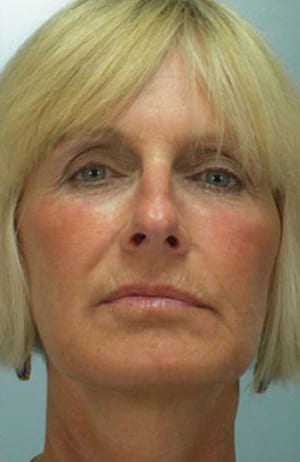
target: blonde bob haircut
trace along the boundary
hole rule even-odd
[[[19,241],[16,220],[18,205],[28,177],[44,156],[62,139],[90,136],[103,129],[137,96],[158,68],[166,54],[176,47],[182,53],[193,92],[202,85],[217,115],[220,128],[220,147],[225,130],[231,130],[243,164],[253,175],[263,175],[267,186],[273,193],[281,221],[281,242],[272,276],[264,325],[255,354],[252,392],[262,393],[272,381],[298,381],[300,366],[300,148],[299,126],[300,116],[299,94],[268,46],[253,28],[233,11],[212,0],[77,0],[58,12],[27,40],[7,64],[0,76],[0,224],[0,361],[5,367],[19,368],[33,350],[46,355],[31,313],[29,281]]]

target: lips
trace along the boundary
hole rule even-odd
[[[113,292],[104,300],[101,302],[106,303],[115,301],[127,297],[141,297],[148,298],[146,297],[159,298],[172,299],[176,301],[180,301],[186,304],[193,305],[197,307],[202,307],[207,306],[205,302],[189,292],[181,290],[171,286],[161,285],[152,286],[148,284],[147,285],[143,284],[144,285],[130,285],[124,286]]]

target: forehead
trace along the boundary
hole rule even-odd
[[[227,130],[222,134],[212,107],[208,102],[205,91],[198,85],[197,92],[193,93],[184,63],[180,53],[172,52],[167,55],[156,72],[138,95],[131,99],[124,109],[106,126],[93,130],[90,134],[74,137],[75,145],[79,140],[84,144],[94,140],[103,140],[110,145],[120,145],[141,148],[144,143],[153,144],[163,142],[185,147],[193,147],[202,143],[207,144],[226,143],[233,144],[233,135]],[[73,139],[65,141],[59,142],[58,146],[73,144]]]
[[[187,72],[180,54],[173,52],[166,56],[157,71],[143,89],[111,123],[110,127],[105,130],[106,137],[111,141],[122,143],[129,142],[154,144],[159,142],[171,144],[189,144],[194,145],[197,138],[207,141],[215,141],[219,136],[218,121],[203,89],[199,86],[196,93],[193,94]]]
[[[207,119],[215,123],[215,115],[212,105],[208,102],[207,93],[201,81],[197,82],[197,88],[192,89],[191,80],[180,52],[172,51],[162,61],[158,69],[147,83],[142,90],[126,107],[117,118],[116,122],[118,125],[123,118],[128,118],[139,110],[149,118],[157,117],[159,115],[166,115],[170,119],[178,118],[182,121],[195,115],[197,122]]]

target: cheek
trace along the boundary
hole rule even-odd
[[[218,309],[219,319],[224,329],[225,337],[220,336],[219,348],[226,348],[231,352],[231,363],[239,366],[238,374],[242,375],[250,363],[260,340],[266,314],[271,277],[280,243],[280,223],[276,208],[269,207],[248,206],[242,207],[226,206],[222,205],[206,209],[205,221],[201,217],[200,230],[202,224],[202,243],[199,232],[198,260],[202,262],[204,278],[213,302]]]
[[[64,339],[66,325],[75,319],[82,320],[81,328],[84,330],[88,324],[88,311],[82,311],[89,301],[95,290],[93,286],[95,267],[98,275],[102,272],[99,264],[111,247],[114,236],[117,232],[115,220],[108,221],[106,217],[111,216],[106,207],[95,206],[92,201],[60,197],[59,200],[55,198],[42,198],[31,204],[24,213],[25,219],[21,228],[21,243],[28,271],[32,312],[46,345],[52,345],[53,335]],[[105,267],[103,276],[107,276]],[[53,313],[49,319],[49,312]]]
[[[205,241],[205,251],[206,263],[210,268],[213,277],[218,280],[219,284],[227,298],[236,304],[239,310],[249,310],[249,306],[255,306],[259,309],[265,306],[272,272],[280,242],[280,222],[275,206],[269,205],[264,207],[253,205],[241,208],[230,206],[224,206],[213,209],[206,215],[207,223],[206,227],[207,237]]]
[[[103,255],[108,247],[113,231],[113,224],[105,218],[108,214],[106,210],[99,213],[96,207],[92,207],[87,201],[83,202],[75,199],[61,199],[57,202],[49,199],[41,199],[30,212],[30,219],[27,224],[25,235],[29,236],[28,241],[24,242],[25,246],[38,261],[38,266],[34,263],[31,270],[44,266],[56,275],[74,275],[87,269]]]
[[[280,238],[279,227],[273,218],[262,213],[258,213],[252,216],[245,213],[241,220],[233,220],[233,225],[224,238],[228,238],[228,252],[241,269],[241,273],[244,277],[252,274],[257,282],[261,281],[264,285],[264,281],[268,280],[273,268],[278,250]]]

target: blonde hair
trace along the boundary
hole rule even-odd
[[[42,343],[31,315],[28,279],[21,249],[18,244],[16,213],[26,179],[44,155],[51,151],[62,138],[84,136],[105,127],[136,97],[158,68],[167,52],[177,46],[182,52],[194,91],[201,82],[216,111],[221,127],[231,127],[244,163],[265,174],[274,195],[282,223],[282,237],[271,284],[265,323],[257,352],[253,388],[257,392],[263,392],[271,381],[281,380],[285,382],[298,377],[300,366],[300,310],[298,305],[300,298],[300,182],[297,176],[300,171],[299,95],[267,45],[246,21],[229,9],[212,0],[77,0],[60,11],[30,37],[9,62],[0,76],[0,144],[1,148],[0,163],[0,262],[0,361],[7,367],[20,367],[33,349],[43,352]]]

